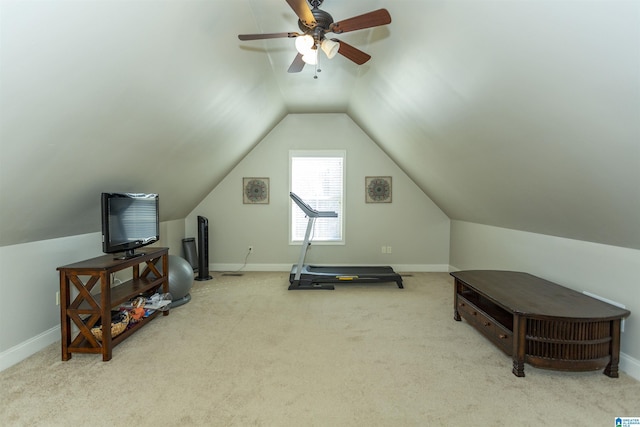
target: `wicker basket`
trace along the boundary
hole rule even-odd
[[[115,323],[111,323],[111,338],[115,337],[125,331],[129,323],[129,316],[128,312],[124,312],[123,319],[119,322]],[[103,336],[102,333],[102,326],[98,326],[91,329],[92,333],[97,340],[102,341]]]

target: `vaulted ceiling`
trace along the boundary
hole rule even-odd
[[[295,55],[292,38],[240,42],[237,34],[298,31],[296,15],[284,0],[14,1],[0,2],[0,246],[99,231],[97,195],[108,188],[120,191],[156,191],[162,194],[162,220],[183,219],[287,113],[339,112],[348,114],[450,218],[618,246],[640,249],[640,1],[462,0],[326,0],[321,7],[337,21],[380,8],[387,8],[393,19],[391,25],[342,34],[338,38],[372,55],[372,59],[360,67],[340,55],[330,61],[321,55],[318,73],[311,65],[296,74],[286,73]],[[315,129],[334,139],[330,129]]]

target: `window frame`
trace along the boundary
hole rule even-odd
[[[327,150],[289,150],[289,192],[293,191],[293,159],[296,157],[338,157],[342,158],[342,194],[340,203],[342,208],[338,213],[338,218],[341,238],[334,240],[312,240],[314,245],[345,245],[345,211],[346,189],[346,169],[347,155],[346,150],[338,149],[331,149]],[[298,240],[293,240],[293,208],[300,209],[289,197],[288,233],[289,235],[289,245],[301,245],[304,240],[304,235]],[[317,218],[314,227],[317,226],[318,222],[330,218]],[[311,207],[316,208],[316,206]]]

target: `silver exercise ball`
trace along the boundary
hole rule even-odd
[[[186,303],[190,301],[191,297],[189,293],[193,284],[194,276],[193,268],[189,262],[180,256],[172,255],[168,255],[169,275],[168,273],[169,291],[172,297],[172,308]],[[162,265],[160,265],[160,272],[162,272]]]

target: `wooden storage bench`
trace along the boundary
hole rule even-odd
[[[459,321],[463,318],[513,359],[513,373],[519,377],[524,377],[524,363],[541,368],[575,371],[583,371],[604,369],[604,374],[614,378],[618,377],[621,320],[630,315],[628,311],[526,273],[508,271],[476,270],[454,272],[454,320]]]

